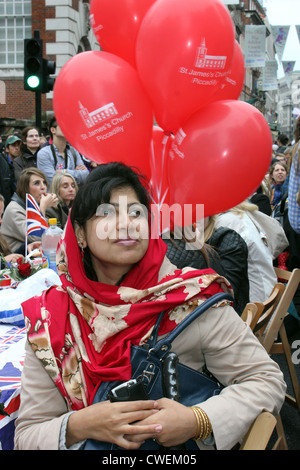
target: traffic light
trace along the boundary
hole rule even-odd
[[[32,38],[30,39],[25,39],[24,42],[24,90],[27,90],[35,92],[37,91],[41,91],[43,83],[43,41],[38,38]]]
[[[24,90],[27,90],[35,92],[46,93],[52,90],[54,85],[55,79],[49,76],[55,73],[56,67],[56,62],[43,58],[43,42],[36,34],[34,38],[24,40]]]
[[[49,76],[55,73],[56,67],[56,63],[53,61],[47,59],[43,59],[43,65],[42,84],[42,88],[41,93],[46,93],[52,90],[54,86],[55,78]]]

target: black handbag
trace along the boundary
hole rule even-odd
[[[152,334],[147,343],[142,346],[131,346],[132,379],[124,383],[118,381],[101,383],[95,395],[93,403],[97,403],[105,400],[116,401],[124,401],[146,399],[157,399],[165,397],[175,400],[186,406],[191,406],[204,401],[210,397],[219,394],[223,387],[205,368],[202,373],[180,363],[176,354],[171,352],[172,342],[183,330],[208,309],[221,300],[233,300],[231,295],[224,293],[219,293],[206,300],[181,322],[165,337],[157,342],[159,325],[165,312],[161,312],[155,325]],[[84,446],[84,450],[112,450],[121,448],[111,443],[88,439]],[[138,450],[157,450],[162,448],[154,439],[148,439]],[[194,440],[190,440],[176,449],[199,450]]]

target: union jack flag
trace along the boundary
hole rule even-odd
[[[29,235],[33,235],[41,237],[44,231],[48,228],[48,224],[46,220],[43,216],[37,203],[33,197],[29,194],[26,194],[26,208],[27,230],[27,238]]]
[[[18,411],[20,406],[20,388],[16,388],[18,389],[5,390],[1,392],[0,400],[3,404],[4,411],[4,415],[0,414],[0,450],[14,450],[15,421],[18,415]]]
[[[23,368],[25,353],[26,329],[13,326],[7,327],[2,325],[0,328],[0,450],[14,450],[15,421],[17,417],[20,404],[21,372]]]

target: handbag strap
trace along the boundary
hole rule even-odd
[[[222,300],[228,300],[233,301],[234,299],[230,294],[222,292],[214,295],[205,301],[197,307],[181,322],[164,338],[157,342],[158,331],[160,323],[166,311],[160,313],[157,321],[153,329],[152,334],[147,344],[149,348],[149,354],[153,353],[157,355],[159,352],[159,355],[164,356],[170,349],[175,338],[188,326],[197,318],[211,307],[218,302]]]

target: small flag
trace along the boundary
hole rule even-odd
[[[26,194],[26,208],[27,230],[27,237],[31,235],[35,235],[36,236],[41,237],[44,231],[48,228],[48,224],[46,220],[42,214],[38,205],[34,198],[30,194]]]

